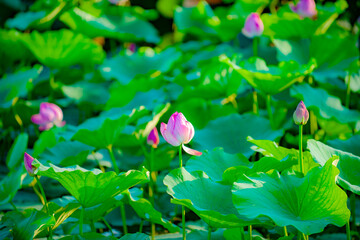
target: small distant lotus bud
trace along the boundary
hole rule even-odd
[[[147,139],[147,144],[153,147],[153,148],[157,148],[157,146],[159,143],[159,137],[157,128],[155,126],[155,129],[154,127],[148,136]]]
[[[34,159],[32,156],[25,152],[24,155],[24,161],[25,167],[30,176],[34,176],[34,172],[36,169],[36,167],[32,166],[32,161],[33,163]]]
[[[302,18],[308,17],[310,18],[314,18],[317,14],[316,5],[314,1],[315,0],[300,0],[295,7],[293,3],[290,3],[290,7],[292,11],[296,13]]]
[[[174,146],[178,146],[182,145],[182,147],[188,154],[200,156],[202,153],[198,151],[189,148],[183,145],[189,143],[192,139],[195,133],[193,125],[188,121],[186,120],[185,116],[181,113],[175,112],[170,118],[168,122],[168,124],[162,123],[161,124],[161,133],[165,140],[170,144]]]
[[[300,101],[300,102],[297,107],[293,115],[294,122],[298,125],[305,125],[307,122],[309,118],[309,113],[307,109],[306,108],[305,103],[304,105],[303,101]]]
[[[264,30],[264,25],[260,17],[257,13],[251,13],[247,18],[244,26],[242,30],[242,32],[245,36],[249,38],[253,38],[259,36],[261,36]]]
[[[39,130],[42,131],[47,130],[51,128],[55,125],[59,127],[63,126],[65,125],[65,121],[61,121],[63,120],[63,113],[60,107],[55,104],[51,103],[44,102],[40,104],[40,113],[38,114],[32,115],[31,120],[35,124],[39,125]]]

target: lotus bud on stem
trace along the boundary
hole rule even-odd
[[[302,143],[303,127],[308,121],[309,117],[309,113],[303,101],[300,101],[293,115],[293,117],[295,124],[299,125],[299,156],[300,172],[304,174],[303,158],[302,153]]]

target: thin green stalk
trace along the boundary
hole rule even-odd
[[[122,216],[123,230],[124,234],[127,234],[128,233],[126,219],[125,205],[123,204],[120,205],[121,218]]]
[[[257,93],[254,89],[253,94],[253,110],[254,114],[259,115],[258,108],[259,110],[258,104],[258,100]]]
[[[284,226],[284,236],[288,236],[287,228],[288,227]]]
[[[253,56],[256,57],[258,56],[258,47],[259,39],[258,37],[254,37],[253,40]]]
[[[185,220],[185,206],[182,206],[182,220],[183,236],[183,240],[186,240],[186,235]],[[181,169],[183,164],[182,157],[182,145],[180,145],[179,148],[179,165]]]
[[[90,221],[90,223],[91,231],[96,233],[96,229],[94,221]]]
[[[16,212],[17,211],[18,211],[16,206],[11,199],[10,203]]]
[[[49,214],[48,205],[45,193],[43,189],[42,184],[41,184],[37,175],[35,175],[35,178],[39,187],[41,193],[44,201],[44,205],[47,213]]]
[[[271,108],[271,95],[269,94],[267,94],[266,98],[266,102],[267,110],[270,122],[271,127],[274,128],[273,123],[273,116]]]
[[[109,154],[110,155],[114,170],[115,170],[116,174],[120,174],[118,173],[120,172],[116,162],[116,160],[113,153],[112,145],[110,145],[107,147]]]
[[[355,193],[351,192],[350,193],[350,206],[352,218],[352,222],[351,223],[352,227],[355,232],[357,231],[356,226],[356,197]]]
[[[149,198],[151,203],[153,207],[155,206],[154,195],[154,187],[155,183],[154,181],[153,174],[154,166],[153,168],[154,154],[154,149],[152,146],[151,149],[149,162],[150,174],[149,191]],[[151,223],[151,239],[154,240],[155,238],[155,233],[156,227],[155,229],[155,224],[152,220]]]
[[[299,125],[299,157],[300,171],[304,174],[303,158],[302,149],[302,139],[303,129],[303,125]]]
[[[144,220],[142,218],[139,226],[139,233],[142,233],[143,229]]]
[[[112,228],[108,222],[106,221],[104,217],[103,216],[102,220],[106,226],[110,231],[112,235],[113,237],[114,235]]]
[[[84,208],[82,205],[81,210],[81,211],[79,223],[79,233],[82,237],[83,233],[83,229],[84,215]]]
[[[249,240],[252,240],[252,225],[250,225],[248,226]]]
[[[347,240],[351,240],[351,233],[349,220],[346,224],[346,230]]]
[[[350,89],[351,75],[349,71],[347,85],[346,100],[346,101],[345,105],[348,109],[350,105],[350,101],[351,87]]]
[[[279,1],[280,0],[272,0],[271,4],[270,5],[270,10],[271,14],[276,14],[277,10],[276,12],[276,7]]]
[[[210,225],[208,225],[208,238],[206,239],[211,240],[211,235],[212,231]]]
[[[245,236],[244,229],[243,227],[240,227],[240,239],[245,240]]]

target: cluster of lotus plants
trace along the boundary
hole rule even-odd
[[[191,240],[259,240],[360,239],[360,72],[359,49],[360,7],[357,1],[271,0],[73,0],[2,0],[0,4],[0,154],[0,239],[9,240],[54,239]]]

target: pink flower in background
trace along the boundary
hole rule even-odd
[[[317,14],[316,5],[314,1],[315,0],[300,0],[295,7],[293,3],[290,3],[290,7],[292,11],[296,13],[302,18],[308,17],[311,18],[315,17]]]
[[[25,152],[24,155],[24,161],[25,167],[30,176],[34,176],[34,172],[36,169],[36,167],[32,166],[32,163],[34,159],[32,156]]]
[[[185,117],[182,113],[174,112],[176,113],[172,114],[168,122],[168,124],[162,123],[161,122],[161,126],[160,130],[162,135],[166,141],[170,144],[174,146],[178,146],[182,145],[182,147],[184,151],[191,155],[195,155],[198,156],[202,155],[202,153],[198,151],[189,148],[184,145],[185,144],[189,143],[192,139],[195,133],[193,125],[188,121],[187,121]]]
[[[157,146],[159,143],[159,138],[158,131],[155,126],[155,129],[154,127],[148,136],[147,139],[147,144],[153,147],[153,148],[157,148]]]
[[[260,17],[257,13],[251,13],[247,18],[244,26],[242,30],[242,32],[245,36],[249,38],[253,38],[259,36],[261,36],[264,30],[264,26],[262,21]]]
[[[42,131],[47,130],[51,128],[55,125],[59,127],[60,127],[65,125],[65,121],[61,121],[63,120],[63,114],[61,108],[56,105],[52,103],[51,103],[44,102],[40,104],[40,113],[38,114],[32,115],[31,120],[35,124],[39,125],[39,130]]]
[[[309,113],[307,109],[306,108],[305,103],[304,105],[303,101],[300,101],[300,102],[297,107],[293,115],[294,122],[298,125],[305,125],[307,122],[309,118]]]

